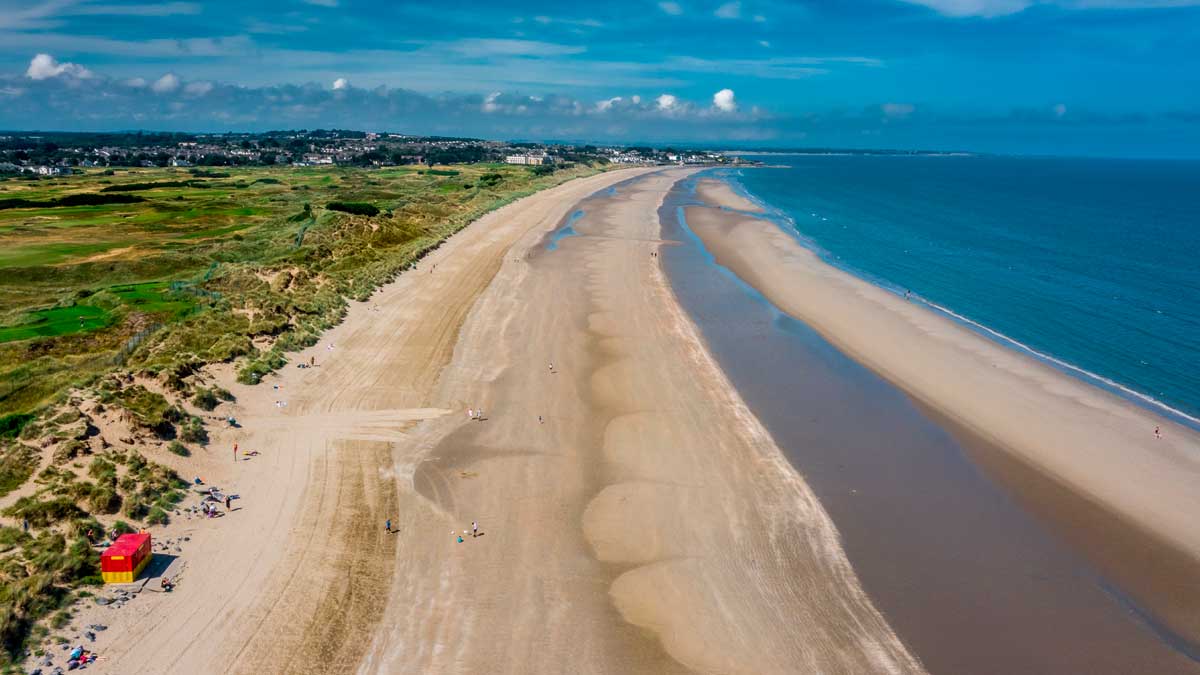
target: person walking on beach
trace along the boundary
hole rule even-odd
[[[238,452],[238,443],[235,442],[233,446],[233,460],[236,464]]]
[[[552,373],[554,372],[554,366],[552,362],[550,362],[548,368],[549,366],[549,372]]]
[[[484,419],[484,413],[483,409],[478,409],[476,412],[476,418],[474,418],[478,421],[483,421]]]
[[[540,415],[538,415],[538,420],[539,424],[543,424],[543,417]]]
[[[1156,426],[1154,431],[1154,435],[1157,439],[1161,439],[1162,437],[1160,426]]]
[[[475,418],[475,413],[473,408],[468,408],[468,415],[469,419],[474,420]]]
[[[231,511],[231,496],[226,495],[225,500],[225,507],[227,511],[227,512]]]
[[[385,530],[389,535],[392,531],[392,527],[390,518],[386,520],[385,525]]]
[[[474,538],[478,536],[478,526],[477,522],[473,521],[472,524],[472,537]]]

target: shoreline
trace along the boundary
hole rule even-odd
[[[918,303],[986,339],[1000,346],[1036,360],[1087,385],[1101,389],[1153,414],[1162,416],[1171,421],[1187,427],[1200,434],[1200,411],[1181,409],[1138,388],[1139,385],[1125,384],[1105,375],[1091,371],[1045,350],[1034,347],[947,307],[914,294],[911,301]],[[736,175],[724,171],[710,178],[713,182],[728,183],[739,200],[747,200],[762,207],[753,211],[740,208],[732,209],[756,215],[760,213],[798,239],[803,247],[810,251],[824,264],[897,296],[904,295],[904,288],[871,273],[831,258],[824,249],[800,230],[792,216],[763,202],[746,188]],[[718,200],[703,200],[711,204],[722,204]],[[757,168],[791,168],[785,165],[774,167],[752,167]],[[721,208],[733,208],[728,202]]]
[[[401,516],[406,533],[387,613],[367,655],[365,671],[559,672],[581,664],[602,672],[920,672],[921,666],[896,637],[857,583],[827,515],[719,370],[680,308],[653,253],[672,242],[662,242],[657,207],[684,170],[666,170],[582,201],[572,235],[545,246],[556,224],[530,231],[516,244],[464,324],[452,360],[443,372],[434,404],[460,412],[420,423],[410,435],[424,458],[404,469],[426,507],[421,518]],[[446,531],[477,518],[486,536],[457,544]],[[484,422],[468,421],[462,412],[477,405],[489,411]]]
[[[1109,392],[1084,383],[1038,361],[990,341],[963,326],[823,262],[788,233],[766,220],[713,207],[687,207],[688,224],[720,263],[784,311],[807,324],[847,354],[911,396],[971,448],[994,447],[1037,474],[1048,477],[1089,503],[1104,507],[1083,510],[1089,515],[1088,537],[1068,537],[1161,622],[1193,644],[1200,638],[1200,622],[1193,618],[1200,594],[1184,590],[1199,568],[1200,533],[1185,516],[1196,507],[1196,434],[1185,426],[1161,418]],[[1159,541],[1158,551],[1177,551],[1185,557],[1147,572],[1147,557],[1134,547],[1106,542],[1111,512],[1130,525],[1121,532],[1126,545],[1138,531],[1146,542]],[[1077,511],[1047,504],[1033,507],[1065,533],[1080,523]],[[1031,482],[1010,471],[1005,482],[1025,502],[1037,501],[1021,490]],[[1161,425],[1167,437],[1159,441],[1152,436],[1155,425]],[[1135,484],[1154,485],[1158,492],[1149,496]]]

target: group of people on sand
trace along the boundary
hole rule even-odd
[[[477,521],[473,521],[471,526],[470,535],[472,538],[476,538],[480,535]],[[468,532],[467,530],[463,530],[462,534],[458,534],[454,531],[451,531],[452,536],[456,538],[457,543],[464,543],[464,537]]]
[[[222,495],[215,486],[210,486],[208,492],[203,499],[201,503],[201,511],[207,517],[215,517],[223,515],[220,510],[219,506],[223,501],[226,513],[232,512],[232,500],[237,496],[229,494]]]
[[[487,418],[484,415],[484,410],[481,408],[477,409],[473,408],[468,408],[467,412],[469,419],[476,421],[483,421]]]

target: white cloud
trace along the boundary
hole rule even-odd
[[[666,14],[674,16],[678,16],[683,14],[683,7],[677,2],[669,1],[658,2],[658,7]]]
[[[532,20],[540,24],[545,25],[555,24],[596,28],[602,27],[604,24],[598,20],[590,18],[582,19],[578,19],[554,17],[546,15],[532,16]],[[520,23],[524,20],[522,18],[514,19],[514,23]]]
[[[501,95],[501,92],[496,91],[489,94],[485,97],[483,104],[481,108],[484,113],[492,113],[498,111],[500,106],[496,103]]]
[[[676,96],[665,93],[656,98],[656,102],[658,109],[666,111],[673,109],[678,105],[678,100]]]
[[[633,102],[636,106],[636,104],[640,104],[642,99],[640,95],[635,95],[631,97],[632,104]]]
[[[767,20],[765,16],[760,14],[753,15],[753,21],[759,23],[765,23]]]
[[[26,73],[27,77],[34,80],[41,80],[58,77],[62,75],[82,79],[92,77],[92,73],[85,67],[72,63],[60,63],[49,54],[39,53],[32,58]]]
[[[761,46],[765,48],[769,48],[771,47],[771,43],[769,41],[765,40],[759,40],[758,43]]]
[[[585,51],[584,47],[557,44],[530,40],[468,38],[441,44],[438,49],[448,49],[459,55],[472,58],[480,58],[504,56],[523,56],[538,57],[577,54]]]
[[[1056,118],[1062,118],[1067,113],[1067,109],[1066,105],[1062,103],[1059,103],[1052,106],[1052,111]]]
[[[735,19],[740,18],[741,12],[741,2],[736,0],[721,5],[715,10],[714,15],[719,18],[728,19]]]
[[[341,90],[346,89],[349,85],[348,79],[341,77],[335,80],[332,84],[332,90]]]
[[[306,4],[324,7],[334,8],[339,5],[339,0],[301,0]]]
[[[193,96],[202,96],[210,93],[215,86],[210,82],[202,82],[194,82],[190,83],[184,87],[185,94]]]
[[[901,119],[910,116],[915,110],[915,105],[908,103],[885,103],[881,105],[881,110],[886,117],[896,119]]]
[[[737,106],[734,93],[731,89],[726,88],[715,93],[713,97],[713,106],[723,112],[732,112],[736,110]]]
[[[122,82],[125,86],[135,88],[142,88],[147,85],[147,81],[143,78],[139,77],[127,79]]]
[[[123,16],[161,16],[192,15],[200,13],[202,9],[199,4],[191,2],[163,2],[165,3],[124,5],[116,4],[83,4],[65,9],[62,14],[71,15],[100,15]]]
[[[1024,10],[1032,4],[1032,0],[903,0],[910,3],[924,5],[946,16],[959,17],[977,16],[982,17],[996,17],[1016,13]]]
[[[597,102],[596,109],[601,112],[609,110],[614,105],[621,102],[624,99],[620,96]]]
[[[1145,10],[1176,7],[1186,7],[1200,5],[1200,0],[904,0],[902,1],[928,7],[946,16],[961,18],[966,17],[975,17],[990,18],[1015,14],[1035,5],[1049,5],[1071,10],[1110,9]]]
[[[151,85],[151,89],[156,93],[168,93],[178,89],[180,85],[180,81],[178,77],[172,73],[167,73],[157,80]]]

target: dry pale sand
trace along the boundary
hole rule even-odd
[[[100,635],[101,671],[117,673],[346,672],[355,670],[382,615],[397,568],[397,553],[413,545],[406,535],[385,535],[384,519],[424,512],[441,518],[406,486],[405,467],[419,460],[423,448],[408,435],[415,422],[452,412],[429,404],[441,371],[449,361],[466,315],[499,268],[510,245],[530,229],[550,229],[582,198],[633,174],[619,171],[576,181],[516,202],[478,220],[370,300],[353,306],[343,324],[329,332],[318,346],[297,355],[293,362],[316,360],[318,368],[303,370],[290,367],[256,387],[238,386],[226,372],[221,383],[239,396],[236,406],[219,410],[237,417],[243,427],[216,432],[206,456],[196,457],[196,474],[241,497],[234,512],[223,518],[185,524],[174,532],[192,537],[180,562],[185,564],[176,593],[149,595],[119,611],[99,608],[88,612],[111,628]],[[236,440],[243,451],[261,453],[234,464],[231,447]],[[420,544],[440,548],[446,538]]]
[[[689,171],[669,170],[620,187],[618,196],[587,202],[575,235],[548,252],[538,227],[519,240],[463,327],[451,366],[445,370],[432,405],[457,410],[454,415],[424,422],[411,432],[413,441],[429,448],[429,458],[409,470],[417,494],[401,496],[401,539],[387,611],[362,669],[366,672],[646,673],[911,672],[920,669],[864,595],[841,549],[831,521],[705,351],[693,326],[682,314],[651,253],[660,248],[657,209],[670,186]],[[453,535],[477,519],[484,535],[457,544]],[[467,407],[485,408],[487,421],[468,422]]]
[[[752,213],[762,213],[763,209],[759,204],[747,198],[733,189],[727,181],[708,178],[702,178],[696,182],[696,192],[700,199],[706,203]]]
[[[1059,511],[1068,536],[1083,535],[1106,569],[1172,629],[1194,641],[1200,636],[1200,593],[1196,589],[1200,543],[1200,437],[1192,431],[990,341],[936,313],[825,264],[772,222],[715,208],[689,207],[685,217],[715,258],[789,314],[810,325],[847,354],[875,371],[941,416],[1038,473],[1040,483],[1032,487],[1028,473],[1002,466],[1020,493],[1026,486],[1040,506]],[[1071,500],[1055,498],[1051,492],[1070,491]],[[1154,427],[1161,426],[1164,438],[1154,438]]]

